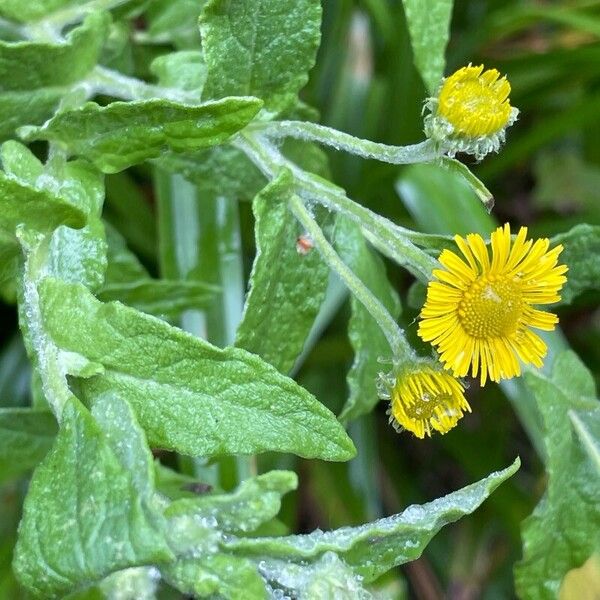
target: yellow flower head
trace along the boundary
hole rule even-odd
[[[421,439],[426,435],[431,436],[432,429],[444,434],[454,427],[465,412],[471,410],[463,394],[464,388],[460,381],[448,374],[423,362],[413,365],[400,367],[396,375],[383,379],[387,390],[381,394],[392,402],[388,411],[390,421],[397,431],[408,430]]]
[[[433,270],[434,280],[428,285],[426,302],[422,310],[418,333],[423,340],[430,342],[437,348],[442,363],[458,377],[466,376],[470,367],[473,378],[479,374],[482,387],[488,377],[494,381],[521,375],[520,361],[540,367],[547,350],[545,343],[531,328],[552,331],[559,319],[553,314],[534,308],[534,305],[550,304],[560,300],[559,292],[566,280],[565,274],[568,269],[565,265],[557,265],[558,257],[564,247],[560,245],[549,251],[549,239],[526,240],[527,228],[522,227],[511,245],[510,225],[506,224],[491,234],[491,258],[481,235],[454,236],[463,257],[446,249],[438,258],[444,269]]]
[[[517,118],[518,110],[510,106],[509,97],[511,89],[509,82],[495,69],[484,70],[483,65],[477,66],[469,65],[458,70],[443,81],[436,98],[429,99],[426,105],[432,113],[425,118],[425,129],[427,136],[443,144],[451,156],[458,152],[472,153],[479,159],[492,151],[497,151],[505,138],[505,131]]]

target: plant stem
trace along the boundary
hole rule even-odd
[[[468,167],[456,159],[445,156],[441,158],[441,164],[446,167],[451,171],[458,173],[470,186],[483,204],[488,212],[490,213],[494,205],[494,198],[492,194],[487,188],[471,171]]]
[[[365,158],[369,158],[393,164],[408,164],[430,162],[440,157],[443,153],[432,141],[427,140],[417,144],[406,146],[393,146],[359,138],[332,128],[309,122],[295,121],[275,121],[260,126],[260,132],[269,138],[280,138],[289,137],[309,141],[315,141]]]
[[[138,79],[124,75],[119,72],[100,66],[96,66],[84,83],[94,91],[89,95],[102,94],[125,100],[143,100],[160,98],[186,104],[198,104],[200,100],[198,92],[187,92],[181,89],[164,87],[150,84]]]
[[[369,238],[380,251],[400,265],[405,267],[421,280],[427,282],[431,277],[432,269],[440,267],[435,259],[416,246],[413,242],[440,247],[446,240],[440,236],[429,236],[403,228],[349,199],[342,189],[315,175],[306,172],[280,154],[278,150],[266,140],[249,136],[239,137],[234,142],[267,177],[273,178],[278,170],[284,166],[290,169],[301,189],[300,193],[321,204],[330,210],[344,214],[359,224],[369,234]]]
[[[376,321],[384,334],[395,356],[408,359],[414,356],[414,352],[408,343],[402,331],[386,309],[349,267],[343,262],[335,250],[327,240],[321,229],[308,210],[300,197],[294,194],[289,202],[290,209],[311,237],[315,245],[319,250],[324,260],[328,265],[343,281],[353,295],[357,298]]]

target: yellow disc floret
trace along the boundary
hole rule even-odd
[[[425,117],[425,133],[430,138],[443,146],[447,153],[451,156],[458,152],[464,152],[475,155],[479,159],[492,151],[497,151],[504,140],[506,128],[514,123],[518,115],[518,110],[511,106],[509,99],[511,87],[506,77],[501,77],[499,72],[495,69],[484,70],[483,65],[477,66],[467,65],[443,80],[436,97],[428,99],[426,106],[431,113]]]
[[[555,315],[533,307],[560,301],[559,292],[566,280],[567,266],[557,264],[562,245],[549,250],[549,239],[526,240],[527,228],[522,227],[512,243],[509,224],[507,224],[491,234],[491,258],[484,241],[478,234],[467,235],[466,239],[454,236],[462,257],[449,250],[444,250],[439,259],[444,269],[434,270],[434,280],[428,285],[426,302],[422,310],[418,333],[423,340],[430,342],[437,348],[442,363],[458,377],[466,376],[470,368],[472,377],[480,376],[481,386],[489,378],[494,381],[519,375],[521,371],[519,360],[540,367],[547,350],[545,343],[531,329],[553,330],[558,320]]]
[[[426,435],[431,436],[432,430],[444,434],[454,427],[465,412],[470,412],[470,407],[464,396],[464,388],[460,382],[449,374],[425,364],[418,363],[401,369],[389,382],[389,392],[387,396],[391,402],[388,412],[391,422],[397,430],[409,430],[421,439]]]
[[[511,113],[511,107],[508,99],[511,89],[509,82],[495,69],[483,71],[484,67],[480,65],[463,67],[444,80],[438,95],[438,115],[447,120],[453,127],[456,134],[475,138],[495,134],[507,126]]]

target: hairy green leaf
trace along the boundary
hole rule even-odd
[[[201,51],[190,50],[171,53],[160,56],[153,61],[150,68],[152,73],[158,78],[160,84],[167,87],[177,88],[188,91],[193,91],[197,90],[199,98],[205,82],[207,74],[207,68]]]
[[[30,41],[17,43],[0,41],[0,91],[32,90],[50,87],[65,86],[81,80],[97,64],[102,46],[108,30],[109,18],[105,13],[95,12],[90,14],[82,25],[72,30],[67,36],[65,42],[46,42]]]
[[[15,282],[18,271],[20,256],[20,248],[17,241],[13,235],[9,235],[7,232],[0,230],[0,294],[5,302],[11,303],[15,301],[16,295],[16,284]]]
[[[333,598],[341,600],[359,599],[364,600],[370,600],[374,597],[362,587],[362,577],[354,573],[350,567],[332,551],[323,554],[319,559],[314,562],[307,564],[276,560],[262,561],[260,568],[261,574],[268,579],[274,590],[283,591],[292,597],[307,600],[315,598]]]
[[[205,98],[218,98],[231,95],[250,95],[264,99],[267,110],[278,111],[294,102],[299,91],[308,82],[308,71],[313,67],[320,38],[321,8],[319,0],[208,0],[200,18],[200,27],[204,52],[208,68],[208,77],[205,89]]]
[[[96,582],[112,572],[129,567],[171,560],[173,556],[164,538],[164,525],[160,513],[152,507],[148,490],[151,485],[151,458],[141,431],[128,407],[115,397],[105,396],[97,401],[94,408],[97,418],[102,415],[100,426],[75,398],[64,407],[60,430],[54,446],[34,474],[26,501],[15,553],[14,568],[22,584],[38,597],[55,598],[84,585]],[[131,470],[134,461],[136,469]]]
[[[12,140],[4,143],[0,151],[0,158],[7,176],[12,180],[18,181],[22,185],[41,192],[45,192],[59,199],[63,199],[73,205],[78,207],[88,215],[98,216],[101,212],[104,196],[104,184],[103,177],[90,163],[80,160],[67,162],[60,160],[49,161],[45,165],[39,161],[27,147],[20,143]],[[41,231],[47,231],[51,228],[43,228],[25,223],[28,227]]]
[[[161,572],[168,582],[181,591],[196,597],[214,597],[214,595],[232,600],[267,600],[268,596],[264,581],[258,573],[255,565],[249,560],[220,553],[207,555],[200,558],[187,558],[180,559],[174,564],[162,569]]]
[[[145,278],[123,283],[116,283],[105,285],[98,293],[99,299],[105,302],[117,300],[143,312],[157,316],[170,318],[178,316],[186,309],[196,309],[200,310],[210,305],[218,288],[197,281],[153,279]]]
[[[104,393],[116,391],[130,402],[153,445],[177,450],[185,454],[202,455],[255,453],[272,450],[331,460],[347,460],[354,455],[353,445],[333,415],[310,394],[256,356],[237,348],[219,349],[159,320],[117,303],[103,304],[82,287],[48,279],[42,283],[40,293],[45,328],[59,348],[85,356],[88,360],[102,364],[106,372],[102,375],[79,381],[81,392],[92,402]]]
[[[327,552],[335,552],[366,582],[372,581],[393,567],[418,558],[429,541],[442,527],[472,512],[504,481],[516,472],[521,462],[517,459],[511,466],[501,471],[493,473],[483,480],[424,505],[408,507],[403,513],[357,527],[347,527],[328,532],[316,531],[310,534],[275,538],[255,538],[233,539],[222,542],[223,547],[233,553],[264,560],[269,564],[267,557],[305,564],[317,560]]]
[[[290,370],[303,347],[325,295],[328,279],[328,269],[317,251],[297,249],[297,241],[302,231],[286,204],[293,193],[293,181],[290,172],[284,172],[268,186],[254,199],[253,207],[256,221],[255,230],[257,252],[250,278],[250,287],[241,324],[238,329],[236,345],[260,356],[284,373]]]
[[[66,88],[59,87],[28,90],[5,92],[0,92],[0,113],[2,117],[0,124],[0,141],[15,136],[15,131],[20,127],[27,124],[38,125],[50,118],[59,104],[61,98],[67,92]]]
[[[0,182],[5,181],[11,190],[14,204],[20,208],[12,226],[23,225],[26,229],[44,232],[56,228],[49,242],[47,257],[48,273],[68,281],[80,282],[95,290],[102,284],[106,267],[106,246],[104,230],[100,217],[104,195],[103,178],[92,165],[84,161],[67,162],[60,160],[49,161],[45,166],[26,147],[16,141],[8,141],[1,146],[0,157],[7,175],[0,174]],[[66,225],[81,226],[81,222],[63,219],[64,226],[56,221],[64,212],[67,206],[71,212],[78,208],[85,213],[88,223],[82,228],[74,229]]]
[[[148,279],[149,275],[147,271],[135,254],[128,249],[126,242],[122,235],[110,224],[105,223],[105,229],[107,245],[107,267],[105,280],[107,285],[131,283],[140,280]]]
[[[580,566],[595,552],[600,552],[600,538],[592,533],[600,530],[600,508],[597,501],[600,496],[600,464],[598,449],[600,445],[600,403],[595,397],[595,388],[592,376],[573,352],[567,350],[556,357],[551,378],[535,370],[525,374],[526,384],[535,395],[544,423],[544,438],[547,456],[548,485],[545,495],[532,514],[523,524],[523,559],[517,566],[515,572],[516,587],[521,597],[536,600],[557,598],[562,581],[568,571]]]
[[[0,413],[0,479],[16,476],[33,468],[44,458],[51,446],[57,431],[56,420],[49,411],[35,410],[27,408],[1,408]]]
[[[224,145],[201,150],[193,153],[178,154],[171,152],[164,153],[155,161],[159,166],[170,173],[178,173],[196,185],[200,194],[217,196],[221,195],[241,200],[250,201],[265,186],[266,179],[247,158],[244,154],[232,146]]]
[[[85,224],[86,216],[82,209],[63,196],[58,196],[48,189],[41,189],[32,187],[25,183],[0,171],[0,229],[8,235],[14,236],[18,226],[22,224],[28,229],[44,232],[49,232],[64,224],[74,227],[81,227]]]
[[[21,130],[22,136],[28,140],[40,139],[59,143],[73,153],[80,154],[91,160],[103,172],[114,173],[130,166],[158,156],[167,149],[177,152],[184,152],[219,144],[249,123],[259,110],[262,102],[254,98],[228,98],[195,106],[179,104],[170,100],[156,99],[128,102],[114,102],[104,107],[89,102],[79,109],[59,113],[41,127],[28,127]]]
[[[392,360],[389,344],[377,323],[356,298],[352,297],[351,302],[352,312],[348,327],[348,334],[355,354],[353,363],[347,377],[350,393],[339,417],[342,421],[352,420],[372,410],[379,400],[376,384],[377,376],[384,368],[378,359]],[[335,242],[339,253],[344,261],[383,304],[394,318],[398,317],[401,309],[398,296],[388,281],[383,261],[367,246],[359,225],[347,219],[338,218],[335,231]]]
[[[404,7],[412,44],[415,64],[421,76],[430,95],[435,93],[444,73],[445,61],[445,52],[449,37],[449,32],[453,0],[403,0]]]
[[[199,496],[195,498],[183,498],[172,503],[164,513],[168,518],[184,515],[193,516],[199,518],[215,518],[220,529],[225,532],[238,533],[250,532],[258,528],[262,524],[274,518],[279,512],[281,505],[281,496],[297,488],[297,477],[294,472],[284,471],[271,471],[262,475],[243,481],[237,489],[231,494],[216,494]]]
[[[146,35],[148,40],[158,43],[172,42],[177,48],[194,48],[198,46],[200,39],[198,28],[198,18],[205,0],[179,0],[175,2],[168,0],[160,0],[151,3],[145,15],[148,23]]]
[[[48,274],[73,283],[80,283],[93,290],[99,289],[103,282],[107,265],[105,236],[102,223],[99,218],[95,218],[85,227],[79,230],[61,226],[54,233],[51,238],[48,259]]]
[[[564,249],[560,256],[560,262],[566,264],[569,268],[567,275],[567,281],[561,293],[561,303],[569,304],[582,292],[592,289],[600,289],[600,262],[597,258],[600,254],[600,226],[594,226],[586,224],[582,224],[574,227],[567,232],[554,236],[551,240],[552,247],[558,244],[562,244]]]

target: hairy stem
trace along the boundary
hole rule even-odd
[[[422,234],[398,226],[348,198],[342,189],[315,175],[306,172],[287,159],[271,144],[267,140],[250,136],[240,137],[235,140],[235,145],[242,150],[267,177],[272,178],[280,168],[286,167],[291,170],[299,186],[299,193],[321,204],[330,210],[345,214],[360,225],[377,248],[394,261],[410,270],[416,277],[425,282],[431,278],[431,270],[439,266],[435,259],[416,246],[414,242],[439,246],[443,243],[444,238]]]
[[[102,94],[125,100],[143,100],[161,98],[177,102],[189,104],[198,104],[200,99],[198,93],[186,92],[180,89],[164,87],[150,84],[138,79],[124,75],[117,71],[96,65],[89,77],[84,81],[94,92],[90,95]]]
[[[276,121],[260,126],[261,134],[271,138],[280,138],[289,137],[309,141],[315,141],[365,158],[369,158],[393,164],[408,164],[429,162],[443,155],[443,151],[437,148],[433,141],[427,140],[417,144],[406,146],[394,146],[362,139],[332,128],[309,122],[295,121]]]
[[[376,321],[384,334],[395,356],[399,357],[410,358],[414,356],[414,352],[408,343],[401,329],[383,305],[346,264],[342,260],[328,241],[320,228],[299,196],[293,195],[289,203],[290,209],[312,239],[327,264],[343,281],[353,295],[357,298]]]

